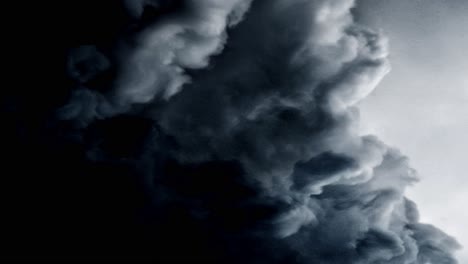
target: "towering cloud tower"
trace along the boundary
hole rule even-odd
[[[97,3],[71,1],[63,13],[77,14],[60,20],[68,29],[54,51],[64,70],[51,69],[41,89],[48,99],[32,103],[27,93],[14,93],[15,107],[6,107],[10,130],[10,163],[17,173],[9,177],[24,177],[26,182],[13,181],[15,186],[28,185],[16,197],[24,197],[17,204],[26,210],[10,217],[13,256],[122,257],[192,262],[197,261],[228,263],[425,264],[457,263],[452,254],[458,245],[455,240],[433,226],[419,223],[416,205],[404,196],[405,188],[417,180],[416,173],[398,150],[390,148],[373,136],[360,136],[357,103],[368,95],[390,69],[387,57],[387,40],[381,34],[354,22],[352,0],[128,0]],[[32,175],[18,165],[35,168]]]

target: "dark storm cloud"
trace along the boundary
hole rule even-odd
[[[109,63],[107,58],[95,47],[82,46],[70,52],[70,57],[68,61],[70,75],[80,85],[74,93],[70,104],[65,107],[61,114],[64,119],[81,119],[85,124],[96,118],[104,118],[126,112],[135,104],[147,103],[153,100],[167,99],[178,92],[184,84],[190,82],[190,77],[185,73],[185,69],[199,69],[208,66],[210,56],[218,53],[222,50],[227,37],[226,29],[235,25],[242,19],[243,15],[250,5],[250,1],[231,0],[222,2],[210,0],[194,1],[148,1],[124,1],[134,20],[129,27],[130,32],[124,33],[115,45],[113,53],[108,55],[115,57],[113,61],[120,72],[113,82],[113,90],[104,93],[90,89],[86,84],[89,78],[105,71]]]
[[[67,60],[68,80],[72,87],[68,103],[58,110],[60,119],[51,121],[49,127],[51,160],[59,160],[69,167],[63,171],[42,168],[65,184],[67,191],[59,197],[68,201],[65,231],[77,226],[86,231],[66,234],[68,240],[92,240],[85,245],[92,252],[103,243],[108,251],[97,253],[105,255],[127,254],[158,259],[219,261],[233,263],[401,263],[409,264],[455,263],[451,252],[458,246],[453,239],[433,227],[419,224],[416,206],[404,197],[405,188],[417,180],[405,156],[371,136],[361,137],[358,132],[359,113],[354,105],[365,97],[389,70],[385,37],[354,23],[351,11],[355,1],[266,0],[236,1],[193,1],[124,1],[128,12],[127,23],[110,45],[88,43],[71,48]]]

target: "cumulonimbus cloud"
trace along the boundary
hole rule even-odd
[[[404,196],[406,187],[417,181],[416,173],[408,163],[408,159],[373,136],[361,136],[358,129],[359,113],[356,104],[370,93],[390,69],[387,57],[387,40],[381,34],[354,22],[352,11],[354,0],[233,0],[161,1],[124,1],[130,19],[109,49],[91,43],[70,49],[67,66],[69,78],[73,84],[69,102],[59,109],[58,121],[79,124],[65,129],[66,139],[78,144],[88,167],[82,169],[89,175],[120,173],[98,167],[104,164],[130,171],[131,182],[138,182],[138,192],[145,197],[128,216],[130,224],[144,230],[139,238],[154,258],[180,260],[184,257],[238,263],[361,263],[427,264],[456,263],[453,253],[459,246],[454,239],[433,226],[419,223],[416,205]],[[108,71],[114,72],[105,81],[95,82]]]

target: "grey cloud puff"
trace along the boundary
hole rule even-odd
[[[109,91],[103,92],[86,87],[87,81],[110,65],[109,61],[96,47],[84,46],[72,52],[69,72],[78,85],[69,104],[62,108],[62,118],[76,120],[87,126],[95,121],[124,113],[130,113],[152,119],[160,134],[171,138],[171,147],[162,148],[161,137],[155,135],[151,152],[170,157],[182,164],[200,164],[215,161],[238,161],[246,173],[241,178],[256,187],[255,203],[278,204],[277,213],[268,218],[268,226],[260,234],[253,230],[247,235],[258,238],[265,245],[258,255],[251,256],[250,261],[256,263],[290,261],[287,263],[371,263],[426,264],[457,263],[452,252],[459,247],[454,239],[432,226],[419,223],[416,206],[404,196],[405,188],[417,181],[416,172],[408,165],[408,159],[373,136],[360,136],[358,127],[359,115],[356,104],[367,96],[390,69],[387,57],[387,40],[382,35],[355,23],[351,11],[355,3],[351,0],[266,0],[250,1],[233,0],[227,1],[200,0],[184,2],[184,11],[150,23],[133,37],[137,45],[124,47],[123,57],[117,59],[120,73]],[[163,5],[166,1],[126,1],[135,18],[142,17],[144,4]],[[91,65],[83,73],[75,66],[79,62]],[[143,109],[136,109],[134,105],[143,105]],[[170,192],[163,186],[164,193]]]
[[[90,89],[84,85],[80,86],[73,95],[70,104],[66,106],[61,115],[63,119],[80,119],[86,123],[90,122],[95,118],[105,118],[129,111],[133,105],[148,103],[154,100],[166,100],[178,92],[184,84],[190,82],[190,77],[185,73],[185,69],[199,69],[208,66],[209,58],[222,50],[227,37],[226,32],[227,28],[234,26],[240,21],[250,5],[250,0],[230,0],[221,2],[212,0],[190,1],[184,1],[183,7],[188,11],[173,14],[171,9],[181,6],[173,3],[182,1],[126,1],[127,6],[136,20],[134,27],[138,26],[143,29],[131,34],[131,43],[127,43],[129,36],[122,36],[122,40],[116,44],[113,61],[119,69],[119,74],[113,84],[112,92],[103,93]],[[82,84],[92,76],[105,70],[109,59],[100,52],[97,47],[87,45],[78,47],[70,53],[69,63],[69,72],[73,79]],[[163,10],[156,21],[142,19],[143,8],[148,6]],[[89,99],[98,104],[88,103]]]

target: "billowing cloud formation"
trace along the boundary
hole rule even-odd
[[[459,246],[454,239],[432,226],[419,223],[416,205],[404,197],[405,188],[417,180],[406,157],[372,136],[359,136],[357,102],[365,98],[389,70],[385,37],[353,22],[352,11],[354,0],[285,0],[175,1],[142,1],[122,2],[126,15],[118,30],[109,40],[69,47],[66,63],[68,83],[72,86],[68,100],[49,121],[46,135],[33,144],[47,148],[42,169],[60,183],[65,191],[53,191],[53,199],[46,199],[52,216],[60,216],[60,228],[46,224],[58,240],[72,241],[71,254],[144,257],[167,260],[212,261],[227,263],[393,263],[397,264],[456,263],[452,253]],[[47,165],[58,161],[68,168],[51,170]],[[66,201],[65,206],[54,199]]]
[[[226,40],[226,29],[236,25],[250,5],[250,1],[230,0],[221,2],[213,0],[189,1],[138,1],[125,1],[131,15],[137,19],[133,26],[137,28],[117,43],[115,63],[119,73],[115,81],[113,90],[103,94],[89,89],[86,84],[94,76],[107,70],[109,66],[108,60],[96,47],[82,46],[70,52],[68,65],[71,77],[76,80],[78,88],[74,93],[72,102],[66,106],[62,113],[64,118],[78,118],[88,122],[95,118],[104,118],[126,112],[132,105],[147,103],[153,100],[169,98],[180,90],[182,86],[190,81],[189,75],[185,74],[185,69],[199,69],[208,66],[210,56],[220,52]]]

